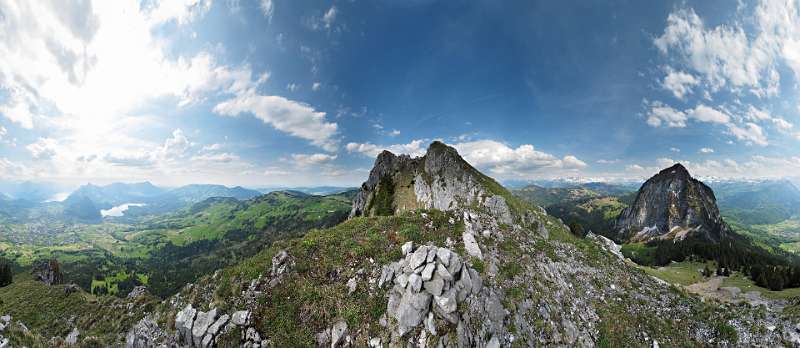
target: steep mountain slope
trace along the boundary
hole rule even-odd
[[[213,197],[232,197],[240,200],[244,200],[259,196],[262,194],[258,191],[247,189],[240,186],[232,187],[228,187],[221,185],[199,184],[191,184],[168,191],[169,196],[175,197],[182,202],[191,203],[195,203]]]
[[[513,194],[529,202],[540,205],[546,209],[549,214],[559,218],[570,226],[574,233],[583,234],[590,232],[606,236],[612,235],[617,218],[623,209],[630,205],[635,197],[635,192],[629,191],[626,186],[601,183],[588,183],[570,187],[546,187],[531,185],[513,190]]]
[[[774,224],[790,218],[800,212],[800,191],[789,180],[769,180],[767,181],[733,182],[722,182],[709,184],[716,194],[719,207],[723,214],[741,223],[749,225],[756,224]]]
[[[632,205],[624,210],[618,218],[616,223],[617,233],[614,239],[626,242],[639,242],[657,239],[675,239],[682,240],[688,236],[699,237],[711,241],[718,241],[732,231],[720,217],[713,191],[703,183],[691,177],[688,171],[680,163],[663,170],[645,182],[640,189]]]
[[[83,185],[69,195],[67,200],[83,197],[92,201],[95,205],[106,208],[126,203],[143,202],[148,200],[165,192],[166,191],[155,186],[148,182],[143,182],[139,183],[115,183],[104,186],[99,186],[91,184]]]
[[[336,227],[309,233],[300,238],[277,242],[258,255],[208,276],[169,299],[130,330],[125,340],[129,345],[186,344],[192,346],[216,343],[220,346],[442,346],[636,346],[773,345],[798,338],[792,323],[774,312],[755,311],[746,306],[721,306],[701,301],[628,265],[606,239],[591,234],[586,240],[574,237],[562,223],[530,204],[522,202],[466,164],[453,149],[434,142],[424,157],[415,159],[383,153],[353,203],[352,218]]]

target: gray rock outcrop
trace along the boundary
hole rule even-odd
[[[398,339],[423,324],[435,336],[435,320],[445,320],[456,325],[460,319],[456,312],[459,302],[464,301],[469,295],[479,293],[482,288],[482,281],[477,271],[469,267],[458,254],[449,249],[422,245],[412,252],[407,252],[405,257],[384,267],[382,273],[382,281],[379,286],[391,285],[387,306],[387,314],[394,324],[393,335]]]
[[[51,259],[49,260],[37,260],[32,267],[32,274],[36,280],[38,280],[48,285],[63,284],[63,275],[60,263],[55,259]]]
[[[681,240],[689,236],[698,237],[712,241],[718,241],[731,231],[720,216],[713,191],[703,183],[693,178],[682,164],[676,164],[663,170],[645,182],[639,190],[633,204],[621,213],[616,222],[617,233],[612,237],[619,242],[636,242],[660,239]]]
[[[513,223],[512,215],[505,198],[489,190],[490,185],[500,186],[494,180],[482,174],[461,158],[455,149],[435,140],[429,147],[424,156],[415,158],[405,155],[398,156],[388,151],[383,152],[378,156],[367,180],[362,185],[353,202],[351,217],[378,215],[422,208],[427,209],[451,210],[474,205],[484,208],[495,216],[499,223]]]

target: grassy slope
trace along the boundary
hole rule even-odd
[[[135,300],[120,299],[112,296],[97,297],[80,290],[66,295],[63,285],[47,286],[40,282],[32,280],[30,276],[23,275],[7,286],[0,289],[0,313],[11,315],[15,321],[21,321],[38,336],[47,338],[56,336],[65,337],[76,326],[81,332],[80,337],[97,336],[107,345],[121,338],[128,329],[141,318],[144,312],[155,308],[155,299],[151,297],[141,297]],[[37,341],[36,337],[27,337],[18,331],[15,335],[11,335],[12,343]],[[132,303],[133,309],[128,316],[127,303]]]

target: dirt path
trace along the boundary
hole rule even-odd
[[[725,302],[747,302],[752,305],[769,305],[769,301],[763,298],[759,291],[751,291],[746,293],[742,293],[740,288],[736,287],[721,287],[726,277],[722,276],[714,276],[705,281],[692,284],[685,287],[688,291],[699,295],[706,298],[711,298]]]

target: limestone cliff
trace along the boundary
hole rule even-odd
[[[713,191],[703,183],[693,178],[682,164],[677,164],[663,170],[645,182],[639,190],[633,204],[622,212],[616,222],[617,233],[614,237],[619,241],[634,242],[658,239],[676,239],[681,240],[689,236],[699,237],[712,241],[717,241],[731,231],[726,223],[721,219]]]
[[[377,158],[367,181],[363,183],[355,198],[350,216],[391,215],[398,212],[422,208],[427,209],[450,210],[469,207],[483,209],[495,216],[502,223],[512,224],[512,217],[508,203],[502,194],[505,190],[492,179],[482,174],[466,162],[455,149],[435,140],[429,147],[425,155],[421,157],[413,158],[407,155],[396,155],[388,151],[382,152]]]

